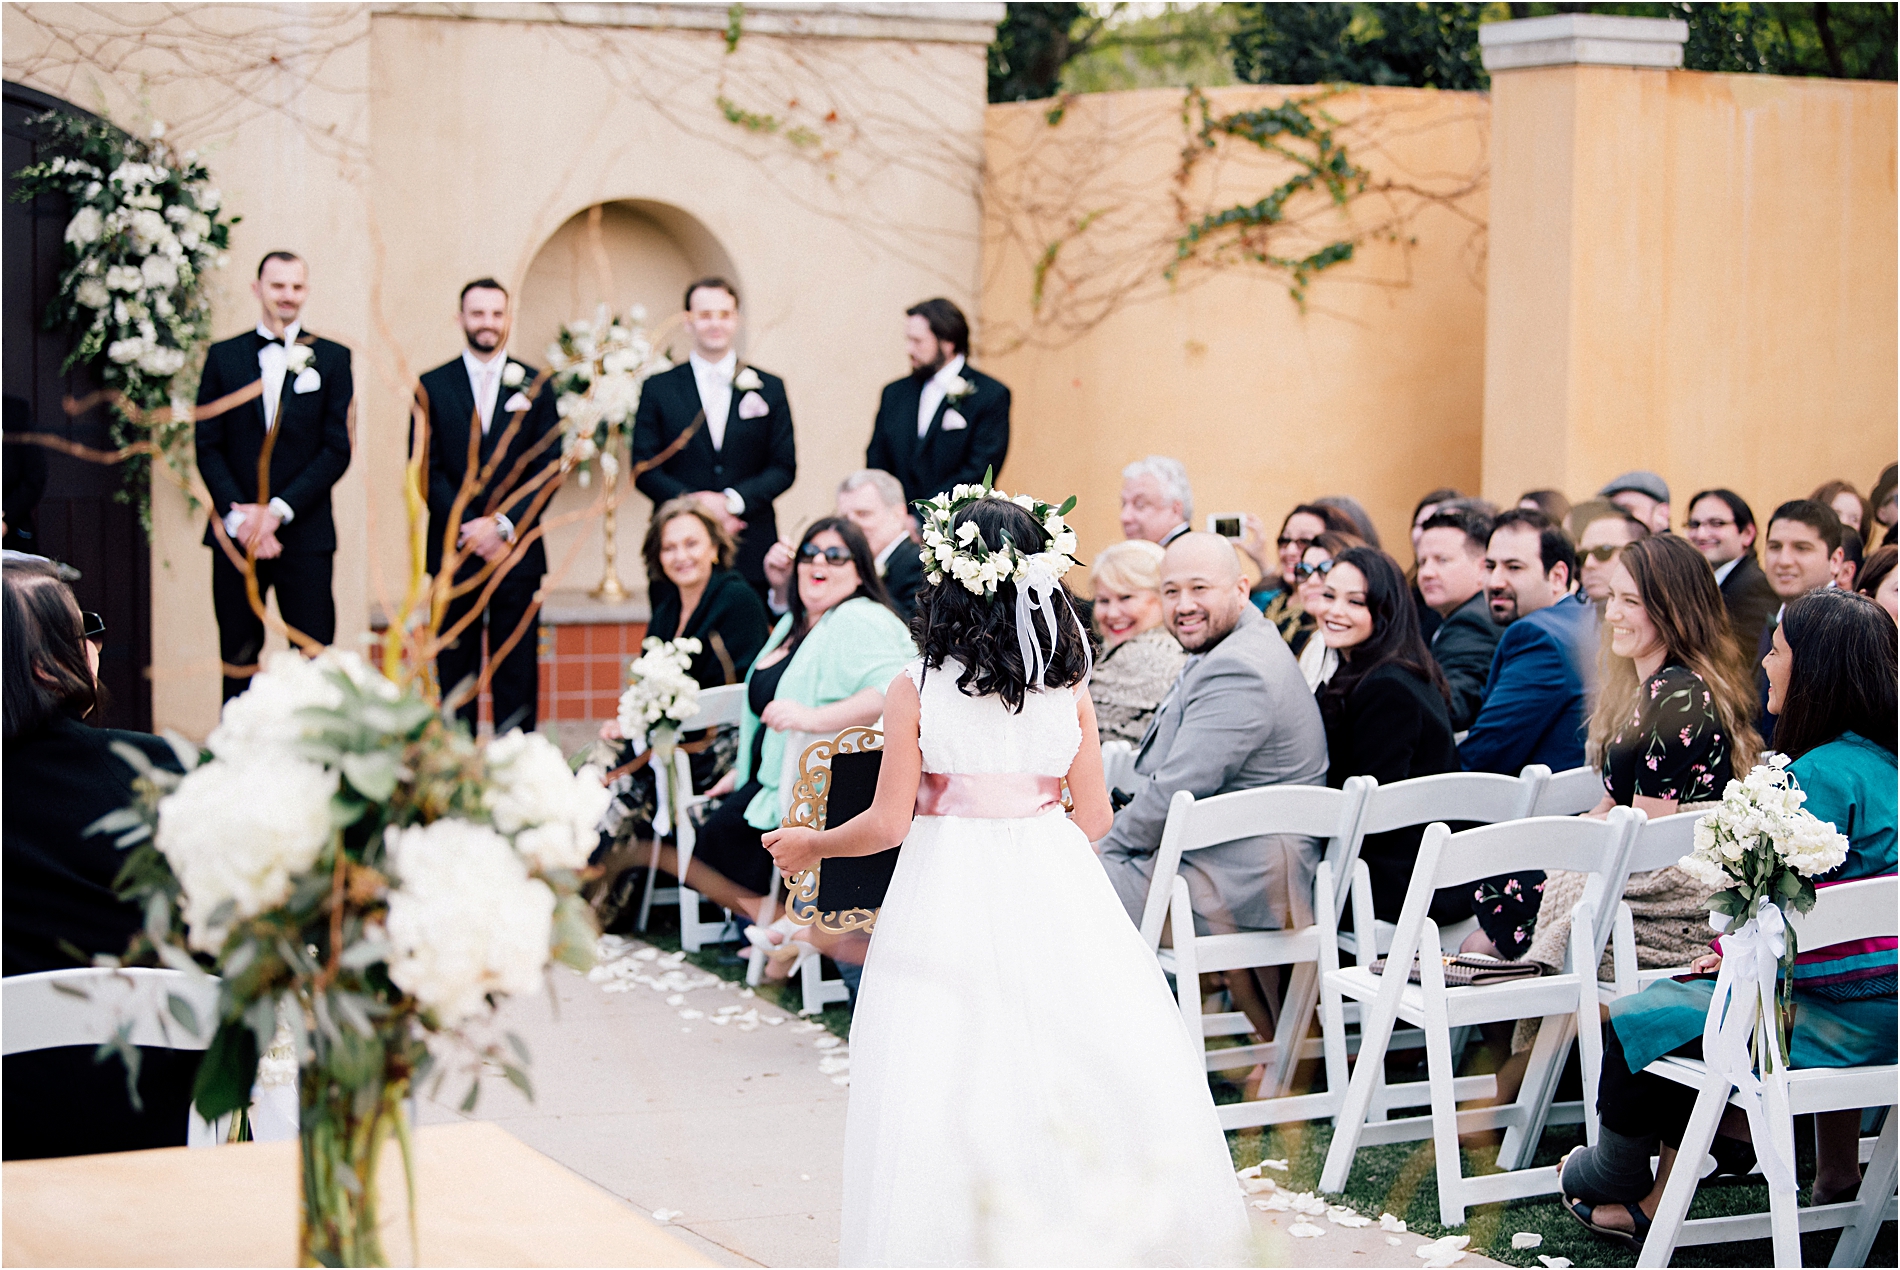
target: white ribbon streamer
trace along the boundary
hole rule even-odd
[[[1016,582],[1015,623],[1029,691],[1042,688],[1047,666],[1033,623],[1033,613],[1041,612],[1051,637],[1051,657],[1059,642],[1057,609],[1054,598],[1059,585],[1059,579],[1048,565],[1032,559]],[[1092,652],[1085,634],[1083,640],[1085,659],[1085,681],[1092,666]]]
[[[1758,1022],[1763,1026],[1766,1045],[1779,1046],[1776,986],[1780,961],[1786,950],[1784,914],[1763,895],[1753,916],[1732,932],[1722,934],[1731,921],[1724,915],[1711,913],[1710,924],[1721,936],[1717,941],[1722,958],[1703,1033],[1703,1055],[1710,1071],[1731,1083],[1740,1095],[1764,1178],[1775,1191],[1794,1192],[1796,1185],[1792,1164],[1782,1156],[1780,1139],[1769,1130],[1761,1083],[1748,1045]],[[1760,1009],[1750,1009],[1749,995],[1754,994]],[[1766,1070],[1770,1065],[1765,1052],[1760,1065]]]

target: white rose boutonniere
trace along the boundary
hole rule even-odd
[[[958,401],[972,394],[975,390],[975,385],[960,375],[951,377],[946,386],[946,399],[953,401]]]
[[[763,381],[755,370],[748,366],[741,368],[735,376],[732,387],[742,392],[759,390],[763,388]]]
[[[526,369],[521,364],[508,360],[502,372],[501,381],[504,386],[510,388],[518,388],[525,381]]]
[[[300,373],[311,366],[314,360],[314,351],[311,346],[300,343],[293,343],[286,349],[286,368],[294,373]]]

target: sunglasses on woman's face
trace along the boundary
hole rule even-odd
[[[1290,546],[1297,545],[1303,551],[1312,545],[1313,540],[1309,538],[1297,537],[1283,535],[1277,538],[1276,543],[1279,549],[1284,550]]]
[[[1297,579],[1304,581],[1316,575],[1323,577],[1329,574],[1336,562],[1329,559],[1315,563],[1309,563],[1303,562],[1295,566],[1294,573]]]
[[[841,566],[852,562],[852,555],[848,548],[834,546],[821,548],[814,544],[806,544],[799,550],[798,559],[801,564],[812,563],[821,558],[831,565]]]
[[[103,641],[106,630],[105,622],[102,616],[94,612],[88,611],[82,611],[82,637],[87,640],[97,642]]]
[[[1607,563],[1616,557],[1622,549],[1622,545],[1600,545],[1581,552],[1582,556],[1600,563]]]

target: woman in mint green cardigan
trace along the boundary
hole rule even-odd
[[[882,714],[886,686],[917,653],[904,624],[891,607],[868,544],[854,524],[838,517],[816,521],[806,532],[797,552],[789,612],[778,624],[746,677],[748,692],[737,767],[709,792],[726,796],[699,831],[686,876],[687,886],[729,909],[755,920],[773,880],[773,860],[760,844],[761,834],[780,825],[791,774],[806,737],[833,735],[847,727],[873,724]]]

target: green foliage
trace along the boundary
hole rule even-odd
[[[201,1117],[208,1121],[249,1107],[260,1055],[257,1038],[240,1020],[220,1025],[200,1064],[194,1085],[193,1101]]]
[[[735,3],[729,6],[727,14],[727,23],[724,34],[726,51],[729,55],[735,51],[741,38],[743,30],[744,8],[743,3]]]
[[[1066,66],[1072,58],[1088,49],[1104,24],[1103,18],[1088,16],[1084,5],[1076,3],[1009,3],[988,52],[989,102],[1041,100],[1056,95]]]
[[[1269,84],[1353,83],[1380,86],[1432,87],[1454,90],[1483,90],[1490,84],[1479,57],[1477,30],[1483,17],[1500,6],[1469,3],[1248,3],[1233,5],[1236,28],[1229,37],[1234,77],[1243,82]]]
[[[1689,35],[1684,52],[1686,70],[1894,81],[1896,77],[1896,7],[1890,3],[1810,4],[1778,3],[1694,3],[1678,0],[1662,4],[1605,4],[1588,6],[1592,12],[1679,19],[1688,23]],[[1553,5],[1530,5],[1532,11],[1555,9]]]
[[[749,131],[764,135],[779,135],[797,147],[808,148],[821,144],[822,138],[814,131],[801,125],[787,126],[786,122],[772,115],[752,112],[741,107],[722,94],[715,101],[728,121]]]
[[[1234,83],[1227,42],[1237,28],[1237,6],[1230,4],[1167,4],[1136,9],[1118,4],[1105,27],[1088,47],[1072,54],[1060,77],[1061,88],[1069,94],[1159,87],[1220,86]]]

